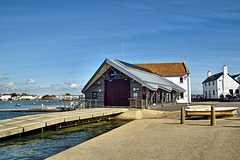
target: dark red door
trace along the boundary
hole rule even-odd
[[[130,83],[129,79],[125,80],[123,79],[120,79],[116,80],[106,80],[105,83],[105,106],[129,106],[129,100],[128,100],[130,97]]]

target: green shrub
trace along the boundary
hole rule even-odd
[[[226,95],[227,98],[231,98],[232,96],[229,94]]]

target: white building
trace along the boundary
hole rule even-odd
[[[178,103],[191,103],[191,86],[190,73],[185,61],[181,63],[158,63],[140,64],[134,64],[140,67],[146,68],[154,73],[156,73],[161,76],[169,80],[187,91],[183,92],[185,93],[181,93],[178,95],[177,102]]]
[[[11,95],[1,95],[0,98],[1,100],[6,101],[10,99],[11,97]]]
[[[37,96],[27,95],[29,96],[22,96],[21,95],[20,100],[26,100],[27,99],[32,100],[37,98]]]
[[[15,101],[19,100],[21,96],[19,95],[12,97],[12,100],[16,100]]]
[[[204,99],[219,99],[222,94],[224,97],[229,94],[229,95],[236,96],[238,93],[239,95],[240,85],[240,74],[234,75],[232,76],[228,74],[227,66],[225,64],[223,67],[223,72],[218,73],[213,75],[211,75],[211,71],[208,71],[207,76],[207,78],[202,83],[203,87],[203,91]]]

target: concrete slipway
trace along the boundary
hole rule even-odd
[[[217,119],[217,126],[210,126],[209,120],[188,120],[186,125],[179,124],[179,119],[148,119],[136,120],[90,140],[76,146],[51,157],[46,160],[117,160],[151,160],[168,159],[207,160],[212,159],[223,160],[227,159],[234,160],[239,159],[240,155],[239,149],[240,137],[240,118],[238,116],[224,119]]]
[[[96,118],[105,116],[109,116],[121,113],[126,111],[129,109],[123,108],[96,108],[92,109],[86,109],[73,111],[63,112],[54,113],[42,114],[25,116],[2,120],[0,122],[0,138],[2,138],[18,134],[20,134],[37,129],[43,129],[50,126],[67,122],[77,121],[82,120]]]

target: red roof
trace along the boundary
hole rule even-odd
[[[140,67],[145,68],[160,75],[161,76],[167,77],[178,76],[182,76],[190,73],[185,62],[181,62],[183,63],[155,63],[139,64],[133,64]]]

